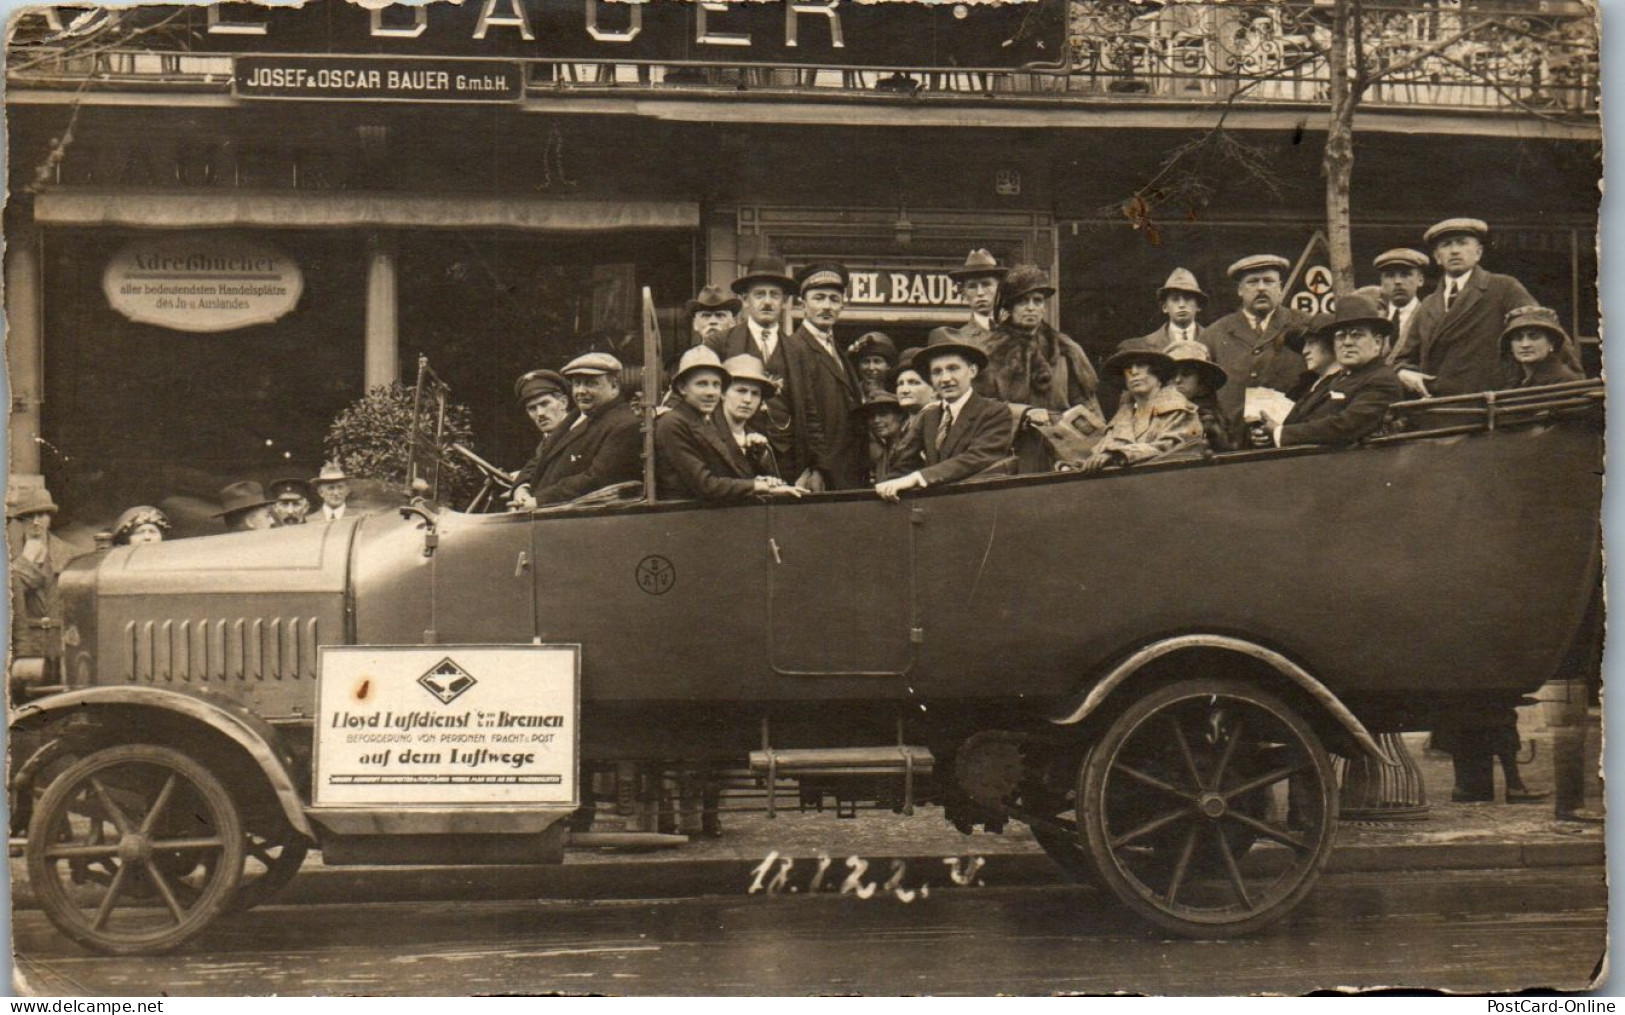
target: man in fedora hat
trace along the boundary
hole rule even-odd
[[[261,484],[255,481],[241,481],[227,485],[221,490],[220,499],[222,510],[212,516],[222,520],[228,532],[268,530],[277,527],[277,521],[272,509],[275,503],[274,499],[267,497]]]
[[[1266,388],[1284,392],[1298,380],[1304,369],[1303,358],[1288,342],[1309,328],[1308,316],[1284,304],[1284,281],[1291,263],[1275,254],[1246,256],[1230,265],[1226,273],[1236,283],[1240,308],[1208,326],[1197,339],[1209,347],[1214,362],[1224,369],[1230,382],[1219,393],[1220,408],[1231,439],[1236,446],[1245,446],[1247,437],[1245,424],[1247,388]]]
[[[979,346],[959,341],[955,333],[941,327],[933,332],[931,342],[915,356],[915,365],[929,373],[938,400],[921,411],[916,421],[907,427],[893,460],[901,462],[923,461],[923,466],[905,475],[875,484],[876,493],[887,501],[896,502],[903,491],[958,482],[982,473],[1008,456],[1014,433],[1013,417],[1007,406],[976,392],[974,381],[989,359]]]
[[[573,423],[577,417],[571,400],[569,380],[555,370],[536,369],[522,375],[515,381],[515,395],[523,410],[540,434],[537,446],[529,459],[516,473],[514,490],[510,497],[510,507],[516,507],[530,498],[530,492],[539,476],[542,460],[549,436]]]
[[[335,521],[348,516],[347,502],[350,492],[347,476],[338,461],[325,463],[317,476],[311,481],[311,485],[322,502],[320,513],[323,521]]]
[[[685,309],[690,319],[693,345],[708,344],[720,340],[736,326],[736,316],[742,308],[742,301],[737,295],[731,295],[720,286],[713,284],[706,284],[694,299],[687,301]]]
[[[1405,396],[1396,372],[1383,361],[1383,352],[1395,326],[1376,301],[1354,293],[1339,298],[1333,320],[1321,330],[1321,335],[1330,339],[1338,367],[1328,383],[1315,385],[1279,423],[1267,419],[1275,446],[1352,444],[1378,431],[1391,405]]]
[[[545,439],[526,487],[517,488],[511,505],[521,510],[567,502],[618,483],[640,480],[642,473],[642,445],[639,414],[622,398],[622,364],[615,356],[602,352],[592,352],[576,357],[558,372],[569,381],[577,416],[568,426],[560,426]]]
[[[1105,425],[1098,398],[1099,378],[1083,349],[1066,335],[1052,328],[1046,320],[1048,303],[1056,291],[1046,272],[1034,265],[1019,265],[1009,271],[1002,284],[1001,305],[1009,315],[996,326],[984,345],[988,363],[975,380],[980,394],[1011,404],[1020,421],[1014,447],[1021,473],[1049,472],[1055,461],[1038,428],[1056,425],[1082,415],[1089,431]]]
[[[1489,228],[1483,220],[1454,217],[1432,225],[1423,236],[1443,274],[1437,289],[1422,300],[1411,323],[1411,330],[1392,360],[1406,389],[1418,397],[1459,395],[1498,389],[1504,384],[1505,366],[1501,356],[1500,334],[1508,312],[1537,302],[1516,278],[1487,271],[1480,265]]]
[[[955,331],[958,340],[971,344],[982,345],[989,339],[996,324],[999,288],[1009,270],[999,264],[990,252],[984,248],[977,248],[969,253],[963,266],[949,272],[950,278],[957,283],[969,311],[969,319]]]
[[[1116,352],[1139,350],[1166,352],[1173,343],[1197,341],[1203,328],[1197,318],[1208,300],[1192,272],[1182,267],[1176,267],[1158,291],[1158,301],[1165,319],[1162,325],[1149,334],[1121,341]]]
[[[786,477],[795,477],[801,467],[796,461],[795,426],[790,393],[791,384],[785,350],[784,316],[789,295],[798,289],[783,259],[769,255],[759,255],[749,262],[743,275],[732,284],[732,291],[742,299],[742,318],[728,331],[705,342],[723,361],[739,355],[752,355],[762,362],[767,373],[780,381],[773,395],[764,401],[753,426],[769,440],[775,457]]]
[[[1386,308],[1386,314],[1395,325],[1394,339],[1385,360],[1391,365],[1400,348],[1410,333],[1416,310],[1420,307],[1425,278],[1424,272],[1429,262],[1427,255],[1420,251],[1408,248],[1394,248],[1379,254],[1372,263],[1378,272],[1381,297]]]
[[[38,657],[53,661],[60,658],[60,600],[57,590],[58,575],[68,562],[82,554],[50,530],[58,508],[45,486],[11,476],[6,499],[7,540],[12,611],[12,652],[19,657]]]
[[[803,312],[801,324],[784,342],[787,384],[793,420],[793,458],[784,475],[797,475],[796,484],[812,492],[855,488],[864,485],[868,467],[863,428],[857,412],[863,401],[861,379],[835,339],[834,329],[843,309],[849,275],[843,265],[818,262],[804,267],[799,274],[799,294]]]
[[[275,480],[268,489],[268,495],[275,501],[273,511],[278,527],[283,526],[304,524],[314,498],[313,487],[305,479],[290,477]]]

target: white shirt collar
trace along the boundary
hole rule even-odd
[[[752,318],[747,318],[746,321],[748,329],[755,340],[759,343],[765,344],[765,337],[770,331],[776,339],[778,330],[776,325],[770,329],[761,325]]]
[[[972,322],[984,330],[992,331],[992,322],[990,317],[973,311],[971,317]]]
[[[833,343],[833,334],[823,331],[816,327],[810,320],[804,319],[802,325],[808,332],[823,343]]]
[[[1469,269],[1468,271],[1458,276],[1446,275],[1445,282],[1447,289],[1451,283],[1454,283],[1458,294],[1463,291],[1468,283],[1471,279],[1475,269]]]
[[[1251,311],[1245,310],[1243,312],[1250,322],[1253,322],[1260,331],[1267,331],[1275,310],[1273,308],[1269,314],[1260,319],[1254,316]]]
[[[950,403],[943,403],[945,408],[948,412],[951,420],[957,420],[960,414],[969,398],[974,393],[974,389],[968,389],[959,398]]]

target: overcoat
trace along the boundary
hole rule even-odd
[[[657,419],[655,433],[658,488],[661,497],[696,499],[709,503],[737,502],[753,495],[755,472],[731,437],[720,432],[715,423],[685,401]]]
[[[896,455],[903,462],[922,460],[926,464],[919,470],[930,486],[956,482],[974,476],[1008,457],[1014,429],[1013,415],[1004,403],[973,392],[954,419],[944,443],[938,446],[937,435],[945,409],[940,402],[929,405],[918,414],[900,437]]]
[[[529,485],[534,489],[540,476],[541,467],[549,439],[569,429],[579,417],[579,413],[572,407],[554,430],[539,441],[531,457],[517,473],[516,485]]]
[[[1137,405],[1131,396],[1125,394],[1117,411],[1095,448],[1095,454],[1114,453],[1125,466],[1152,460],[1177,451],[1198,450],[1205,446],[1204,434],[1197,408],[1175,388],[1165,386],[1156,392],[1145,405]]]
[[[587,414],[585,421],[572,428],[559,427],[544,443],[531,493],[538,505],[563,503],[608,486],[641,479],[642,474],[640,422],[637,412],[623,399],[618,399]]]
[[[1246,388],[1265,387],[1284,392],[1296,382],[1306,367],[1302,356],[1287,345],[1287,340],[1309,330],[1311,320],[1299,310],[1283,305],[1276,308],[1262,334],[1254,330],[1247,315],[1239,310],[1221,318],[1203,330],[1198,340],[1208,347],[1212,360],[1225,370],[1229,382],[1217,393],[1222,416],[1233,444],[1238,447],[1246,446],[1244,415]]]
[[[1148,334],[1122,341],[1117,347],[1116,352],[1133,351],[1149,351],[1164,352],[1173,341],[1169,334],[1170,327],[1167,323]],[[1189,329],[1193,340],[1200,341],[1204,328],[1198,321]]]
[[[1381,426],[1389,406],[1404,398],[1405,394],[1396,372],[1379,358],[1363,366],[1343,369],[1332,375],[1329,382],[1316,387],[1295,404],[1282,426],[1279,438],[1280,446],[1319,444],[1351,444],[1376,432]]]
[[[1513,364],[1514,379],[1505,386],[1514,388],[1537,387],[1575,381],[1584,380],[1584,374],[1567,363],[1562,361],[1556,350],[1536,365],[1533,371],[1526,378],[1520,365]]]
[[[869,469],[866,431],[857,412],[862,403],[861,383],[854,367],[844,354],[831,355],[805,327],[800,327],[779,342],[785,358],[794,436],[793,450],[798,469],[814,469],[824,474],[828,490],[851,489],[864,486]],[[786,470],[786,481],[794,482],[800,473]]]
[[[1487,271],[1480,267],[1474,269],[1447,313],[1444,307],[1445,282],[1424,298],[1412,318],[1409,332],[1393,360],[1394,367],[1416,369],[1435,377],[1428,384],[1429,392],[1437,397],[1500,389],[1506,376],[1500,341],[1507,311],[1536,302],[1516,278]]]

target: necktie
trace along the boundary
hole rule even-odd
[[[1452,278],[1447,283],[1444,303],[1446,311],[1450,309],[1459,293],[1459,289],[1460,285],[1459,280]]]
[[[950,408],[944,403],[942,414],[936,433],[936,445],[939,454],[946,445],[953,421]]]
[[[764,363],[772,356],[775,349],[777,340],[776,329],[767,329],[762,332],[761,343]]]

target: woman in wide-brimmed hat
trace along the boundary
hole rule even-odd
[[[1199,341],[1175,341],[1163,351],[1176,363],[1172,384],[1196,409],[1210,449],[1217,453],[1230,451],[1234,449],[1223,421],[1216,394],[1227,384],[1228,378],[1224,370],[1211,360],[1208,348]]]
[[[1090,457],[1075,466],[1088,473],[1109,467],[1121,467],[1160,458],[1174,452],[1206,450],[1204,431],[1195,406],[1171,384],[1177,371],[1176,361],[1166,354],[1148,350],[1125,350],[1112,355],[1103,366],[1104,381],[1127,392]]]
[[[169,520],[163,511],[153,506],[141,505],[128,509],[118,516],[112,531],[114,545],[139,545],[164,541],[171,527]]]
[[[1502,354],[1511,360],[1512,370],[1508,385],[1516,388],[1541,386],[1585,379],[1584,375],[1567,362],[1562,354],[1571,341],[1558,319],[1556,311],[1540,306],[1528,306],[1509,311],[1501,338]]]
[[[774,476],[757,476],[740,449],[718,429],[713,417],[732,378],[714,351],[702,345],[684,352],[671,384],[679,399],[677,406],[657,419],[655,433],[659,489],[662,497],[699,500],[709,503],[739,502],[755,495],[799,495],[803,492]]]

